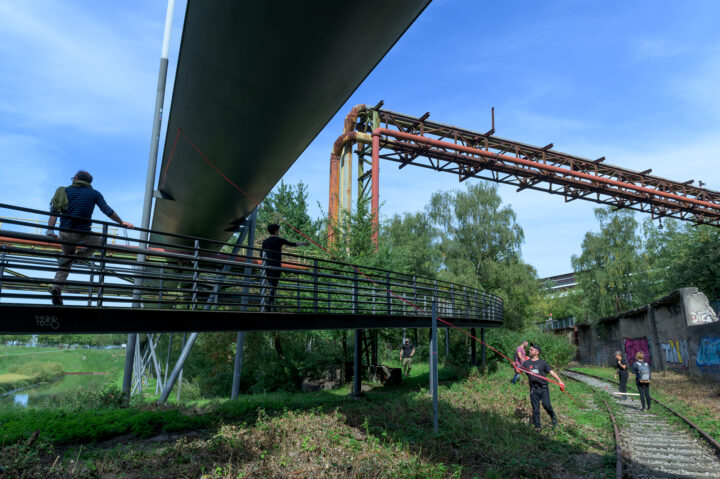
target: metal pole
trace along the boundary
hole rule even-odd
[[[181,367],[180,370],[178,378],[179,384],[178,383],[177,394],[177,400],[179,401],[181,397],[182,382],[183,376],[183,367]],[[181,355],[185,347],[187,340],[187,333],[183,333],[182,342]],[[178,364],[180,360],[180,356],[178,359]],[[169,396],[169,390],[168,392],[168,398]],[[167,383],[165,386],[167,387]]]
[[[141,225],[140,240],[139,247],[145,247],[148,239],[148,231],[150,224],[150,219],[158,153],[167,74],[170,37],[175,0],[168,0],[165,23],[157,88],[156,101],[151,139],[151,145],[149,157]],[[129,401],[132,378],[132,362],[134,358],[134,348],[130,346],[134,341],[135,334],[131,332],[128,337],[123,385],[123,392]],[[133,307],[140,307],[141,291],[136,289],[133,293]],[[141,264],[145,262],[145,254],[139,254],[137,263]],[[142,284],[142,280],[138,277],[135,282],[136,287]]]
[[[437,346],[437,301],[433,301],[432,306],[432,331],[431,354],[431,365],[433,384],[432,392],[433,398],[433,426],[434,432],[438,433],[438,369]]]
[[[357,329],[355,330],[354,351],[354,369],[353,388],[352,397],[359,397],[362,395],[361,382],[360,373],[361,375],[361,349],[360,338],[361,330]]]
[[[486,368],[486,356],[485,335],[485,328],[481,328],[481,365],[483,372],[485,372]]]
[[[237,333],[236,344],[236,351],[233,375],[233,381],[231,393],[231,399],[236,399],[239,395],[243,356],[244,342],[244,337],[245,333],[241,331]],[[246,261],[253,252],[249,249],[254,246],[257,215],[257,207],[251,215],[249,219],[248,229],[247,246],[245,250]],[[241,310],[247,310],[247,306],[249,287],[245,286],[243,289],[243,295],[241,299]],[[243,270],[245,276],[244,281],[248,282],[248,277],[251,273],[251,268],[247,267]]]
[[[165,367],[165,371],[163,383],[164,385],[167,381],[167,376],[168,372],[171,353],[172,349],[172,344],[173,334],[172,331],[169,335],[168,345],[168,349]]]
[[[445,331],[445,346],[446,358],[450,356],[449,340],[449,336],[450,330],[448,326]]]
[[[476,340],[474,339],[476,336],[476,332],[475,328],[471,328],[471,333],[470,333],[472,337],[470,342],[471,348],[471,366],[476,366],[477,363],[476,358]]]
[[[193,331],[190,335],[182,350],[179,358],[164,388],[158,403],[161,404],[165,404],[172,389],[172,387],[180,376],[185,362],[196,339],[197,339],[198,333]],[[178,392],[180,392],[180,385],[178,385]]]

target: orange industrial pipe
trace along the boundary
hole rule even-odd
[[[332,225],[337,222],[339,215],[339,164],[342,148],[355,138],[348,140],[346,136],[354,131],[358,116],[371,108],[364,104],[358,104],[350,110],[344,121],[343,133],[338,139],[333,146],[330,158],[329,200],[328,207],[328,217],[329,221],[328,228],[328,236],[332,235]]]
[[[372,225],[373,229],[372,234],[372,242],[377,247],[378,243],[379,221],[379,158],[380,136],[373,131],[372,138],[372,154],[371,177],[372,186],[371,191],[371,205]]]
[[[584,179],[597,182],[629,189],[642,193],[655,195],[675,200],[698,205],[715,210],[720,210],[720,205],[713,203],[653,189],[598,176],[523,159],[495,153],[483,150],[407,133],[377,127],[372,133],[373,139],[378,138],[377,154],[374,141],[373,144],[373,158],[379,154],[379,136],[383,135],[393,137],[398,139],[412,141],[438,147],[481,156],[493,159],[499,159],[513,163]]]

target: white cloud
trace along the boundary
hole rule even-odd
[[[148,64],[159,55],[149,54],[152,47],[159,52],[161,24],[153,25],[143,22],[136,22],[133,18],[107,7],[82,10],[70,3],[34,2],[0,2],[0,39],[3,61],[0,65],[0,89],[3,99],[0,110],[17,115],[16,125],[26,128],[37,128],[41,126],[67,126],[94,133],[110,133],[137,129],[139,123],[146,128],[152,111],[155,78]],[[155,42],[147,42],[151,33],[157,33]]]

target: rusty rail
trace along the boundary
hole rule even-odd
[[[669,406],[654,398],[650,399],[668,410],[686,423],[713,447],[719,459],[720,457],[720,443],[687,418]],[[580,374],[616,384],[620,383],[611,379],[610,379],[587,373],[574,370],[569,370],[573,373]]]

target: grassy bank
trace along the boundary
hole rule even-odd
[[[442,384],[440,388],[440,431],[433,434],[431,399],[427,392],[427,367],[415,367],[411,378],[401,386],[372,388],[364,399],[348,399],[346,389],[303,394],[277,393],[242,397],[237,400],[202,401],[191,406],[160,408],[146,404],[131,408],[113,408],[113,398],[87,400],[89,407],[68,413],[68,408],[43,408],[26,411],[8,410],[0,415],[0,434],[5,440],[0,459],[8,474],[42,478],[74,474],[80,477],[112,476],[153,477],[159,469],[169,477],[501,477],[611,477],[614,458],[611,429],[606,410],[594,408],[595,393],[582,384],[568,384],[574,402],[555,388],[551,394],[562,425],[536,433],[528,422],[529,406],[527,384],[510,385],[511,370],[502,369],[500,373]],[[185,434],[180,440],[163,443],[140,439],[164,432]],[[37,444],[26,447],[25,443],[34,430],[41,431]],[[546,427],[549,418],[543,413]]]
[[[60,363],[32,361],[23,364],[11,366],[8,373],[0,374],[0,394],[37,384],[51,382],[61,378],[64,374],[63,366]]]
[[[67,349],[13,346],[0,346],[0,374],[6,372],[30,362],[50,362],[62,364],[64,370],[70,372],[107,372],[115,374],[119,374],[122,370],[125,352],[118,349],[107,350],[99,349]]]
[[[716,440],[720,441],[720,385],[716,382],[673,371],[659,371],[652,374],[652,383],[650,389],[651,396],[670,406],[696,424]],[[572,368],[580,372],[584,372],[615,380],[615,369],[606,367],[584,366]],[[637,392],[634,380],[634,376],[631,372],[628,384],[628,392]],[[679,421],[675,416],[668,414],[673,421]]]

